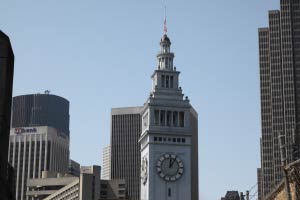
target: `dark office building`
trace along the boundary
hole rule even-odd
[[[226,195],[224,196],[226,197],[222,197],[221,200],[243,200],[243,197],[240,197],[240,196],[238,191],[227,191]]]
[[[12,128],[24,127],[39,126],[50,126],[56,128],[60,132],[64,133],[65,135],[69,136],[69,101],[61,97],[54,95],[50,94],[46,90],[45,94],[34,94],[17,96],[13,98],[13,107]]]
[[[261,180],[257,181],[261,184],[261,194],[260,199],[267,195],[283,178],[282,167],[282,163],[288,164],[295,159],[294,148],[299,146],[300,124],[300,0],[281,0],[281,11],[277,10],[269,11],[269,27],[259,29],[260,81],[261,103],[261,125],[262,129],[261,146],[261,170],[259,176]],[[284,138],[283,142],[284,146],[284,151],[280,151],[279,142],[278,137]]]
[[[116,108],[112,109],[111,116],[111,179],[125,179],[128,195],[131,200],[140,200],[140,145],[138,142],[140,137],[141,131],[141,111],[142,107],[132,107],[130,108]]]
[[[14,56],[10,41],[7,35],[0,31],[0,193],[1,199],[5,200],[12,199],[11,192],[12,177],[13,171],[8,163],[8,154],[9,138],[10,130],[11,114],[12,92],[13,83],[14,61]]]

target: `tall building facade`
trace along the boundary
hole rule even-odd
[[[55,95],[49,94],[49,91],[45,91],[45,94],[34,94],[17,96],[13,98],[13,110],[12,127],[15,128],[21,127],[42,126],[50,126],[56,128],[60,132],[68,136],[69,136],[69,101],[64,98]]]
[[[13,85],[14,61],[14,56],[9,37],[0,30],[0,192],[1,196],[4,200],[11,199],[10,196],[11,192],[10,191],[10,183],[8,174],[11,170],[7,161],[8,155],[9,137],[11,118],[12,91]]]
[[[165,33],[160,42],[160,52],[157,56],[158,62],[158,67],[152,75],[153,85],[150,95],[145,104],[141,113],[142,119],[142,130],[140,135],[141,155],[140,161],[141,165],[141,200],[175,200],[179,199],[192,200],[198,200],[198,115],[191,105],[187,95],[185,98],[179,83],[179,72],[173,64],[174,54],[170,51],[171,41]]]
[[[262,197],[267,195],[281,180],[283,176],[282,169],[282,161],[287,164],[293,161],[293,149],[299,147],[300,123],[300,1],[296,0],[281,0],[281,10],[269,11],[269,27],[259,29],[259,45],[260,77],[261,107],[261,123],[262,127],[261,148],[261,166],[260,177]],[[281,155],[281,150],[279,144],[279,138],[283,138],[284,150]]]
[[[46,126],[40,126],[38,127],[32,127],[12,128],[10,133],[9,156],[8,160],[14,168],[15,172],[15,199],[20,200],[29,200],[29,197],[26,197],[27,181],[28,179],[37,178],[41,178],[42,174],[42,171],[50,171],[64,173],[68,173],[69,159],[69,139],[62,134],[54,128]]]
[[[111,112],[111,171],[110,178],[114,180],[115,179],[125,179],[128,195],[131,200],[140,200],[140,146],[138,142],[140,136],[142,123],[141,122],[141,114],[142,107],[132,107],[128,108],[113,108]]]
[[[101,179],[104,180],[108,180],[110,179],[111,167],[111,149],[110,145],[108,145],[103,148],[103,155],[102,157],[103,161],[102,170],[102,174]]]

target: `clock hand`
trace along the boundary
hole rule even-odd
[[[176,160],[176,156],[173,160],[172,158],[173,162],[172,161],[171,166],[170,169],[172,167]]]

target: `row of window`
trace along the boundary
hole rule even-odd
[[[167,126],[180,127],[184,127],[184,112],[182,111],[173,111],[159,110],[155,110],[154,113],[155,117],[154,118],[154,122],[156,126]]]
[[[186,139],[184,138],[178,138],[162,137],[154,137],[154,141],[157,142],[166,142],[181,143],[186,143]]]

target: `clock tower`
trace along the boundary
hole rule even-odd
[[[173,64],[174,54],[170,50],[171,42],[165,31],[160,43],[160,51],[157,56],[158,62],[158,66],[151,77],[153,81],[152,89],[149,97],[145,103],[142,113],[142,133],[139,141],[141,146],[141,200],[198,200],[198,146],[197,113],[190,104],[188,97],[184,97],[181,87],[179,87],[179,72]]]

